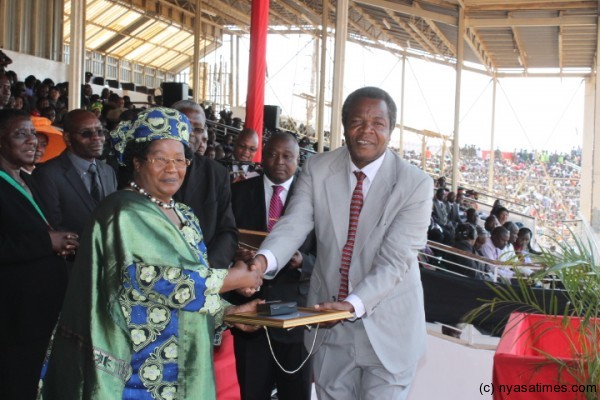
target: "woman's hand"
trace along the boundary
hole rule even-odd
[[[232,306],[228,307],[225,311],[225,315],[237,313],[257,313],[257,305],[265,302],[264,300],[256,299],[241,305],[237,306]],[[236,323],[232,326],[245,332],[253,332],[261,328],[257,325],[249,325]]]
[[[254,292],[258,290],[262,284],[262,278],[263,274],[261,270],[253,265],[249,266],[242,261],[238,261],[229,269],[220,292],[222,293],[237,289],[252,289]]]
[[[60,256],[67,256],[74,253],[79,246],[78,235],[72,232],[67,232],[49,231],[50,239],[51,237],[52,249]]]

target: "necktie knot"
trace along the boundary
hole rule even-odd
[[[366,177],[366,176],[362,171],[358,170],[356,171],[354,171],[354,173],[357,179],[357,182],[363,183],[362,182]]]
[[[272,186],[274,194],[275,195],[279,196],[280,194],[283,190],[283,186],[279,185],[274,185]]]
[[[97,174],[97,167],[95,163],[92,163],[89,165],[88,172],[93,175]]]

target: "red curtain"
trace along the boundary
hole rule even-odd
[[[268,26],[269,6],[269,0],[252,0],[250,43],[250,52],[247,95],[246,104],[246,114],[245,127],[253,129],[258,132],[259,140],[259,149],[262,149],[262,138],[264,114],[264,92],[266,73],[266,47]],[[258,151],[253,161],[257,162],[261,161],[262,151]]]

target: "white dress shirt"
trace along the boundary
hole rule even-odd
[[[294,178],[293,176],[286,181],[280,184],[276,184],[271,181],[265,174],[263,177],[265,207],[266,212],[265,215],[265,220],[267,227],[269,218],[268,213],[270,206],[271,199],[274,192],[272,187],[276,185],[283,187],[283,190],[278,194],[284,206],[292,183]]]

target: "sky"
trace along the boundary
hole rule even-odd
[[[494,147],[506,151],[533,149],[566,152],[582,144],[583,124],[584,80],[580,78],[500,78],[497,85]],[[315,90],[311,89],[311,74],[313,62],[314,39],[304,35],[278,35],[270,34],[267,43],[267,81],[265,89],[265,104],[278,105],[282,108],[282,116],[290,116],[306,124],[307,117],[307,101],[297,96],[302,93],[314,94]],[[417,129],[423,129],[451,136],[454,128],[455,69],[418,58],[410,58],[406,61],[404,119],[405,125]],[[378,86],[389,92],[400,108],[402,85],[402,62],[400,58],[384,51],[370,49],[348,42],[346,52],[344,87],[344,97],[357,88],[364,86]],[[461,146],[474,145],[484,150],[491,147],[493,85],[489,76],[463,70],[462,77],[459,138]],[[249,49],[248,40],[240,40],[240,77],[241,99],[245,99],[247,60]],[[329,42],[326,101],[331,99],[331,71],[333,63],[333,43]],[[227,41],[219,50],[220,54],[214,54],[205,60],[210,64],[229,59],[229,47]],[[420,148],[422,139],[408,133],[405,137],[405,148]],[[427,145],[436,148],[441,146],[440,139],[428,139]],[[330,113],[326,110],[325,129],[329,129]],[[397,130],[391,144],[398,140]]]

